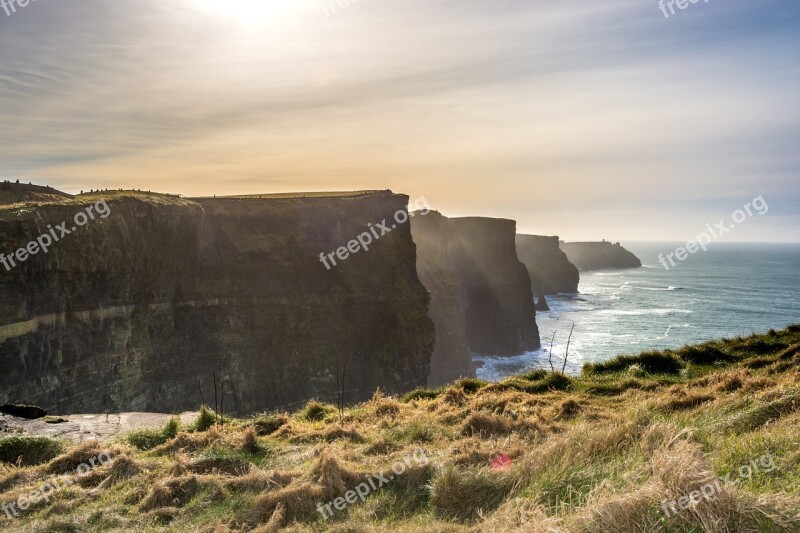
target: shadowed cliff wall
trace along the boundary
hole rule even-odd
[[[437,341],[431,363],[430,386],[440,385],[463,375],[474,375],[469,354],[512,356],[540,347],[530,282],[526,268],[518,259],[514,239],[516,223],[510,220],[472,217],[449,219],[436,212],[412,218],[412,232],[418,251],[417,266],[421,281],[431,293],[431,315],[437,330]]]
[[[559,247],[559,238],[555,236],[541,236],[517,234],[516,239],[517,251],[519,258],[525,265],[530,276],[534,295],[538,296],[562,293],[574,293],[578,291],[579,277],[578,269],[568,260],[567,256]]]
[[[107,219],[91,222],[52,247],[48,254],[34,256],[10,272],[0,272],[0,402],[31,402],[55,412],[154,411],[174,412],[199,406],[201,385],[207,402],[213,398],[211,374],[224,378],[226,412],[245,413],[275,407],[293,407],[310,398],[336,399],[336,364],[345,369],[346,402],[365,400],[378,388],[397,393],[425,385],[434,341],[434,328],[427,314],[429,296],[416,275],[414,246],[407,223],[329,271],[320,263],[319,253],[332,251],[407,205],[407,196],[385,193],[316,198],[180,199],[163,195],[104,194],[112,213]],[[65,203],[0,210],[0,250],[9,253],[46,231],[46,225],[72,219],[75,213],[102,196],[85,194]]]

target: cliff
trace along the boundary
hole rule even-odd
[[[546,295],[552,295],[560,293],[574,293],[578,291],[579,275],[578,268],[570,262],[566,255],[559,247],[559,238],[557,237],[516,234],[516,240],[517,254],[526,267],[530,276],[534,295],[538,297]]]
[[[641,262],[634,254],[623,248],[620,243],[601,242],[584,242],[560,243],[560,247],[565,253],[570,261],[580,270],[596,270],[610,268],[637,268],[642,266]]]
[[[130,192],[87,195],[48,204],[0,207],[0,250],[8,255],[64,220],[71,224],[76,213],[97,202],[107,202],[110,215],[92,221],[11,270],[0,269],[0,401],[38,404],[53,413],[136,411],[175,412],[198,407],[202,387],[206,401],[213,400],[212,374],[216,374],[226,413],[247,413],[268,408],[293,407],[312,397],[330,401],[336,398],[337,365],[344,375],[345,401],[367,400],[376,388],[397,393],[426,384],[434,338],[434,327],[427,315],[429,296],[416,275],[415,250],[408,224],[401,225],[363,252],[326,271],[319,254],[335,250],[366,230],[368,224],[388,219],[407,205],[408,197],[387,192],[316,197],[188,199]]]
[[[430,315],[436,327],[436,343],[431,362],[430,386],[437,386],[464,375],[473,375],[470,354],[509,356],[536,349],[540,346],[530,281],[525,266],[518,260],[514,239],[516,222],[509,220],[473,217],[449,219],[436,212],[412,218],[412,234],[418,250],[417,267],[420,279],[431,294]]]

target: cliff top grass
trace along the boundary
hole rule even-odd
[[[196,197],[192,199],[287,199],[310,198],[328,198],[359,197],[373,195],[388,194],[392,194],[390,190],[359,190],[355,191],[324,191],[302,192],[272,193],[237,195],[216,196],[210,197],[208,196]]]
[[[227,196],[199,197],[189,198],[178,195],[136,190],[107,190],[82,193],[72,196],[53,189],[52,194],[33,191],[12,190],[6,191],[0,189],[0,221],[17,220],[31,217],[36,209],[45,206],[74,206],[78,208],[101,200],[112,201],[137,200],[155,205],[190,206],[199,206],[198,200],[276,199],[331,198],[361,198],[374,195],[393,194],[390,190],[311,192],[255,194]]]
[[[780,331],[717,341],[670,351],[644,353],[586,367],[580,377],[570,377],[539,370],[492,383],[466,378],[441,389],[415,391],[401,398],[376,393],[370,401],[340,410],[316,401],[293,413],[271,412],[244,419],[222,419],[207,407],[195,423],[181,427],[174,419],[162,429],[134,432],[103,448],[92,442],[70,448],[56,457],[41,454],[42,442],[28,452],[15,443],[19,464],[0,466],[0,504],[14,502],[63,470],[73,482],[11,521],[0,512],[0,528],[22,531],[193,531],[224,533],[236,531],[433,532],[673,532],[800,532],[800,325]],[[79,476],[66,467],[105,449],[115,461]],[[361,499],[348,493],[379,473],[387,480]],[[332,516],[324,520],[317,506],[336,502]],[[391,468],[406,462],[403,474],[393,474]],[[424,451],[427,465],[417,460]]]
[[[110,190],[106,191],[97,191],[70,196],[46,195],[26,195],[25,200],[5,203],[0,190],[0,221],[24,219],[30,217],[37,208],[51,206],[61,207],[66,206],[74,206],[77,210],[84,206],[103,200],[111,202],[130,200],[136,200],[156,205],[199,206],[196,202],[177,195],[133,190]]]

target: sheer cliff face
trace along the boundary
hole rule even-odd
[[[531,281],[534,295],[538,296],[562,293],[574,293],[578,291],[579,275],[578,269],[568,259],[566,254],[559,249],[559,237],[527,235],[517,234],[516,239],[517,252],[520,259],[527,267]]]
[[[426,385],[434,339],[434,327],[427,315],[429,297],[415,271],[415,249],[407,223],[375,242],[368,252],[358,252],[328,271],[319,260],[320,252],[332,252],[366,230],[368,224],[388,220],[407,205],[407,197],[386,192],[342,197],[182,200],[160,196],[109,197],[110,217],[91,222],[41,254],[0,276],[0,402],[28,402],[62,413],[131,410],[174,412],[199,406],[201,387],[206,400],[213,399],[212,372],[222,384],[226,412],[247,413],[273,407],[293,407],[312,397],[328,400],[336,398],[336,367],[344,374],[345,401],[363,401],[377,388],[395,393]],[[0,241],[4,252],[15,250],[45,231],[46,225],[72,219],[83,205],[81,198],[63,205],[45,205],[0,213]]]
[[[618,243],[613,244],[609,242],[584,242],[560,243],[560,248],[564,251],[571,262],[581,270],[597,270],[609,268],[637,268],[642,266],[641,262],[635,255],[624,248]]]
[[[440,384],[471,370],[469,352],[481,355],[516,355],[540,347],[530,282],[526,268],[517,257],[514,239],[516,225],[514,221],[488,218],[466,218],[448,219],[435,211],[427,215],[415,217],[412,221],[412,231],[418,252],[417,268],[422,282],[432,294],[431,315],[437,329],[437,341],[432,361],[431,385]]]

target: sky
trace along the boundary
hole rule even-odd
[[[71,193],[98,188],[137,188],[190,196],[389,188],[426,201],[447,216],[491,216],[518,220],[518,232],[561,236],[565,240],[686,241],[759,196],[770,207],[764,215],[753,215],[725,236],[725,240],[800,242],[800,6],[796,0],[702,0],[666,16],[655,0],[369,0],[35,0],[7,15],[0,6],[0,178],[47,184]]]

